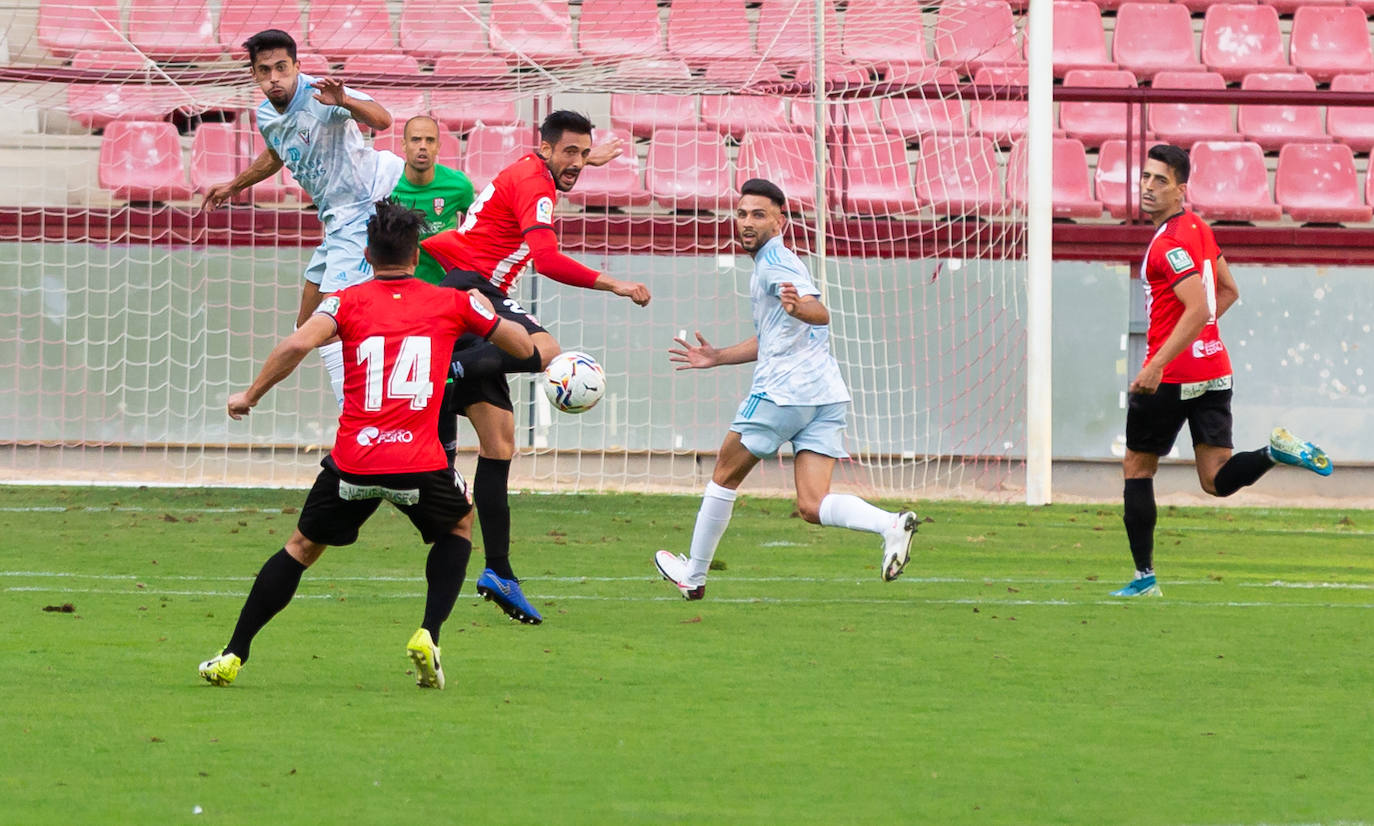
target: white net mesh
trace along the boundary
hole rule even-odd
[[[674,336],[699,330],[717,346],[752,335],[747,290],[751,260],[735,247],[730,212],[740,181],[765,176],[785,189],[794,210],[787,238],[810,265],[832,311],[832,342],[854,397],[842,481],[869,492],[924,495],[1019,488],[1024,450],[1023,197],[1007,190],[1004,167],[1024,129],[1024,103],[973,98],[968,87],[1024,84],[1019,16],[1001,0],[924,7],[904,0],[850,0],[816,20],[816,0],[582,0],[448,0],[424,3],[123,0],[48,0],[1,6],[0,161],[8,183],[0,203],[0,370],[11,378],[0,402],[0,476],[11,479],[132,480],[189,484],[302,484],[332,439],[335,412],[323,370],[313,356],[240,424],[222,414],[226,395],[245,386],[294,319],[304,266],[321,233],[308,199],[286,172],[257,186],[225,211],[201,213],[198,193],[243,169],[262,148],[249,113],[260,101],[237,45],[257,30],[278,26],[296,36],[303,71],[341,76],[388,107],[398,124],[373,141],[399,153],[399,124],[410,115],[431,112],[444,127],[440,161],[464,170],[479,189],[506,164],[535,147],[535,123],[555,107],[587,111],[604,140],[611,131],[628,141],[626,154],[606,168],[588,170],[558,210],[558,232],[565,251],[620,278],[647,282],[655,297],[648,309],[532,276],[521,282],[521,296],[566,349],[586,349],[607,368],[610,391],[601,406],[579,417],[552,412],[526,377],[516,377],[518,477],[535,486],[562,489],[698,489],[749,381],[749,367],[674,374],[665,354]]]

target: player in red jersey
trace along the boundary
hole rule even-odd
[[[1268,447],[1232,454],[1232,372],[1229,356],[1218,332],[1217,320],[1239,299],[1238,288],[1207,224],[1183,206],[1190,169],[1189,155],[1179,147],[1163,145],[1150,148],[1141,179],[1141,207],[1158,229],[1145,254],[1142,274],[1149,319],[1146,361],[1129,386],[1124,472],[1124,522],[1136,571],[1134,579],[1112,595],[1125,597],[1162,595],[1153,570],[1153,534],[1157,513],[1152,482],[1161,456],[1169,454],[1185,420],[1189,424],[1200,486],[1209,494],[1223,498],[1256,481],[1278,462],[1303,467],[1325,476],[1333,469],[1325,453],[1311,443],[1301,441],[1282,427],[1273,430]]]
[[[421,245],[447,272],[443,285],[481,291],[490,298],[501,316],[523,325],[529,332],[538,352],[526,359],[511,358],[490,345],[465,339],[454,354],[450,409],[468,417],[479,438],[479,457],[472,487],[482,533],[486,567],[477,584],[478,591],[493,600],[515,620],[537,625],[542,619],[524,597],[509,562],[510,513],[507,498],[509,469],[514,452],[515,424],[506,373],[542,371],[561,350],[556,340],[509,295],[531,262],[540,274],[569,285],[615,293],[644,307],[651,295],[643,283],[621,281],[589,268],[559,252],[552,219],[559,191],[571,191],[585,164],[601,165],[619,154],[618,141],[592,149],[592,124],[583,114],[555,110],[541,124],[539,153],[526,155],[500,172],[475,200],[460,228],[429,237]],[[440,437],[452,455],[456,448],[456,422],[447,412],[441,419]]]
[[[430,285],[412,276],[418,261],[418,236],[426,221],[422,214],[389,202],[379,202],[367,226],[366,258],[375,271],[374,279],[327,296],[307,322],[276,346],[249,389],[229,396],[227,413],[236,421],[248,413],[272,387],[291,374],[308,352],[337,333],[344,349],[344,404],[333,450],[326,456],[291,538],[261,569],[243,607],[231,639],[221,653],[200,665],[200,676],[215,685],[230,685],[249,656],[253,636],[292,599],[303,572],[331,545],[350,545],[383,499],[389,501],[408,516],[431,546],[426,567],[428,587],[423,622],[406,646],[421,687],[444,688],[444,675],[439,659],[438,634],[459,593],[471,548],[472,509],[463,479],[452,468],[434,434],[454,340],[466,332],[485,337],[516,357],[528,357],[534,350],[528,334],[521,326],[497,317],[489,301],[478,292],[465,293]]]

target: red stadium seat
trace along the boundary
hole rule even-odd
[[[736,174],[736,189],[749,178],[767,178],[779,186],[787,196],[789,206],[792,211],[814,209],[816,204],[816,171],[813,141],[805,135],[792,132],[765,132],[756,131],[746,134],[739,150]]]
[[[404,159],[405,155],[404,122],[397,122],[389,129],[376,133],[373,139],[373,148],[382,151],[389,151]],[[439,148],[436,160],[441,164],[455,169],[459,169],[460,151],[460,143],[458,138],[441,127],[439,133]]]
[[[784,131],[790,129],[784,99],[777,97],[758,95],[702,95],[701,118],[703,124],[737,140],[747,131]]]
[[[841,130],[846,127],[853,133],[880,133],[884,131],[875,113],[873,101],[863,100],[846,103],[842,106],[828,105],[826,117],[828,133],[837,141]],[[809,134],[813,134],[815,122],[814,100],[809,99],[794,99],[791,106],[790,123],[792,129]]]
[[[241,155],[236,125],[232,123],[203,123],[197,128],[193,139],[191,151],[190,182],[195,191],[203,194],[214,184],[231,181],[247,165]],[[241,195],[237,200],[246,200],[246,195]]]
[[[1078,138],[1090,147],[1096,147],[1106,140],[1125,136],[1127,132],[1127,104],[1075,102],[1065,101],[1060,106],[1060,125],[1070,137]],[[1074,70],[1066,74],[1063,85],[1106,88],[1134,88],[1137,84],[1131,72],[1124,70],[1107,71]],[[1137,131],[1139,123],[1138,117],[1133,123],[1132,131]]]
[[[1116,64],[1109,58],[1100,10],[1095,3],[1076,0],[1054,0],[1054,30],[1052,56],[1055,76],[1061,78],[1072,69],[1095,69],[1108,70],[1117,68]],[[1030,40],[1025,38],[1023,51],[1028,53]]]
[[[642,206],[649,203],[652,197],[641,181],[640,169],[633,136],[623,129],[597,130],[595,137],[597,144],[619,137],[624,143],[624,153],[603,167],[587,166],[583,168],[575,188],[565,195],[571,203],[596,208]]]
[[[74,84],[67,86],[67,110],[69,115],[88,129],[102,129],[112,122],[120,120],[135,121],[156,121],[164,119],[176,109],[178,93],[175,87],[134,84]]]
[[[1192,14],[1203,14],[1211,7],[1217,5],[1256,5],[1258,0],[1179,0],[1181,5],[1186,6]]]
[[[842,52],[848,59],[862,63],[882,65],[890,63],[920,65],[929,61],[925,40],[922,4],[903,0],[850,0],[846,10],[842,40]]]
[[[1371,221],[1372,209],[1366,205],[1360,192],[1354,157],[1350,147],[1342,144],[1288,144],[1281,148],[1275,184],[1276,197],[1284,212],[1296,221],[1330,223]]]
[[[918,213],[919,208],[911,178],[910,166],[907,162],[905,144],[901,139],[872,132],[853,134],[849,143],[844,146],[839,170],[829,183],[832,201],[841,204],[845,214],[866,216]]]
[[[1220,73],[1227,82],[1238,82],[1247,74],[1255,72],[1280,72],[1291,71],[1283,50],[1283,41],[1277,12],[1270,5],[1239,5],[1224,3],[1209,7],[1206,12],[1202,36],[1201,53],[1202,61],[1210,70]]]
[[[297,58],[300,71],[316,77],[327,76],[333,72],[330,62],[322,55],[298,51]]]
[[[1121,68],[1132,72],[1140,79],[1150,80],[1159,70],[1183,71],[1202,68],[1195,49],[1189,11],[1181,5],[1150,3],[1126,2],[1118,9],[1113,42],[1113,59]]]
[[[571,17],[566,0],[491,0],[489,33],[492,50],[513,65],[528,66],[531,61],[542,66],[562,66],[575,65],[581,61],[581,57],[573,42]]]
[[[610,119],[613,127],[630,132],[637,137],[648,138],[661,129],[695,129],[698,125],[695,96],[684,95],[633,94],[612,94],[610,98]]]
[[[169,122],[118,121],[110,124],[101,140],[98,169],[99,184],[117,199],[139,202],[186,200],[192,196],[192,190],[188,184],[177,128]]]
[[[310,48],[334,60],[339,60],[354,54],[392,52],[395,48],[388,11],[384,0],[313,0],[309,14],[308,42]]]
[[[133,45],[150,57],[160,61],[183,62],[214,61],[223,53],[218,42],[209,4],[206,0],[132,0],[129,10],[128,30],[129,38]]]
[[[1267,0],[1267,4],[1274,6],[1280,15],[1291,15],[1303,7],[1316,6],[1347,6],[1346,0]]]
[[[416,57],[400,53],[382,53],[380,54],[362,54],[349,56],[344,62],[342,72],[345,76],[363,74],[385,75],[400,78],[412,77],[421,71]]]
[[[1095,174],[1096,195],[1114,218],[1123,219],[1130,215],[1139,219],[1139,180],[1144,154],[1136,143],[1130,146],[1131,155],[1128,175],[1127,143],[1123,140],[1115,139],[1104,142],[1099,151]],[[1144,150],[1160,143],[1150,140]],[[1140,159],[1134,156],[1140,151]]]
[[[1270,188],[1261,145],[1251,142],[1216,142],[1204,141],[1194,145],[1190,151],[1191,171],[1188,187],[1188,203],[1201,216],[1209,220],[1234,221],[1279,220],[1283,211],[1274,201]]]
[[[756,84],[776,83],[782,80],[781,71],[775,64],[756,58],[747,60],[722,60],[714,61],[706,67],[702,78],[710,83],[735,89],[741,89]]]
[[[403,123],[411,117],[431,114],[425,91],[416,89],[381,88],[370,90],[362,90],[387,110],[394,122]],[[359,128],[364,130],[368,128],[359,123]]]
[[[302,58],[299,50],[306,46],[298,5],[294,0],[221,0],[218,28],[218,41],[222,49],[236,59],[247,58],[241,44],[259,31],[273,28],[285,31],[296,39],[298,47],[298,61]]]
[[[495,176],[507,166],[534,150],[537,146],[537,140],[529,126],[481,126],[474,127],[468,135],[466,148],[463,157],[463,170],[472,181],[476,192],[480,193]]]
[[[1368,153],[1374,150],[1374,109],[1362,107],[1332,106],[1327,109],[1327,132],[1334,140],[1347,145],[1357,152]],[[1354,75],[1342,74],[1333,78],[1329,87],[1333,92],[1345,91],[1374,92],[1374,74],[1362,74]]]
[[[91,50],[128,51],[128,44],[123,40],[118,0],[40,0],[38,7],[37,37],[40,44],[56,57],[67,58],[79,52]]]
[[[813,32],[814,3],[809,0],[800,3],[795,0],[762,0],[757,29],[757,50],[763,58],[793,70],[802,65],[809,65],[815,62],[815,40]],[[833,0],[825,0],[826,59],[838,62],[844,60],[838,47],[841,30]]]
[[[921,203],[930,205],[937,215],[990,215],[1006,213],[1008,206],[1003,191],[995,149],[991,140],[981,137],[956,137],[952,138],[933,138],[922,142],[914,173],[917,196]]]
[[[133,50],[108,52],[102,51],[83,51],[72,56],[71,68],[90,72],[135,71],[155,66],[155,62]]]
[[[1247,140],[1257,142],[1265,151],[1276,151],[1286,142],[1325,142],[1329,139],[1323,127],[1321,107],[1312,106],[1275,106],[1250,104],[1238,106],[1238,130]],[[1314,91],[1316,87],[1313,79],[1304,74],[1277,74],[1259,73],[1246,76],[1242,84],[1243,90],[1261,89],[1303,92]]]
[[[1053,143],[1052,180],[1051,195],[1053,215],[1060,218],[1101,218],[1104,205],[1093,196],[1085,149],[1080,141],[1070,138],[1054,138]],[[1008,199],[1022,209],[1026,207],[1028,186],[1026,155],[1028,142],[1023,138],[1013,146],[1008,160],[1006,190]]]
[[[579,22],[579,47],[583,55],[597,62],[614,62],[627,59],[666,58],[667,54],[659,21],[659,12],[655,0],[583,0]]]
[[[680,0],[672,5],[667,26],[668,49],[670,53],[696,67],[706,66],[713,61],[721,59],[748,59],[757,58],[743,0]]]
[[[1016,36],[1015,26],[1010,5],[1004,0],[948,0],[940,7],[937,17],[934,46],[935,58],[942,65],[953,68],[962,75],[971,76],[982,66],[1016,65],[1024,62]]]
[[[478,125],[495,126],[515,126],[521,124],[515,100],[511,98],[501,99],[491,92],[459,90],[436,90],[431,93],[432,103],[432,114],[446,129],[465,134]]]
[[[860,85],[870,81],[870,70],[862,65],[838,61],[834,63],[826,62],[826,83],[848,86]],[[795,79],[798,83],[810,83],[813,79],[813,64],[803,64],[796,70]]]
[[[468,56],[492,56],[479,0],[423,0],[423,2],[407,2],[403,5],[399,23],[400,48],[406,53],[418,59],[428,61],[451,59],[458,63]],[[504,60],[501,71],[505,71]]]
[[[1204,140],[1235,140],[1237,135],[1230,106],[1224,104],[1152,103],[1149,107],[1149,129],[1161,140],[1183,146]],[[1226,82],[1220,74],[1213,72],[1160,72],[1154,77],[1153,88],[1222,90],[1226,88]]]
[[[1343,73],[1360,73],[1374,71],[1374,54],[1371,50],[1368,21],[1363,10],[1355,7],[1305,7],[1296,9],[1290,39],[1290,57],[1292,65],[1320,83],[1329,82],[1335,75]]]
[[[511,69],[504,59],[488,52],[487,54],[447,55],[439,57],[434,64],[433,75],[438,76],[460,78],[476,78],[489,80],[501,77]]]
[[[1098,5],[1104,11],[1115,11],[1127,0],[1099,0]],[[1171,0],[1135,0],[1139,2],[1167,3]]]
[[[915,141],[928,136],[951,136],[967,133],[963,103],[958,98],[884,97],[879,104],[879,116],[886,131],[910,141]],[[958,78],[952,69],[939,68],[924,82],[940,84],[958,84]]]
[[[970,104],[969,122],[973,131],[992,140],[1000,146],[1007,147],[1026,133],[1029,106],[1023,101],[973,100]],[[999,87],[1028,85],[1030,73],[1026,67],[983,67],[973,78],[975,84]]]
[[[734,195],[731,180],[730,163],[722,137],[716,131],[691,129],[687,130],[663,129],[654,132],[647,157],[646,185],[655,201],[667,209],[704,210],[727,209],[733,206]]]

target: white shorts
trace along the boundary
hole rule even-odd
[[[367,215],[358,220],[340,226],[326,234],[321,244],[315,249],[305,273],[305,280],[319,286],[320,292],[328,294],[371,279],[373,275],[372,267],[365,258],[367,223],[371,216]]]
[[[756,457],[767,458],[775,454],[783,442],[791,441],[794,453],[806,450],[834,458],[846,458],[850,455],[844,450],[842,435],[847,423],[848,401],[816,406],[778,405],[758,394],[748,397],[741,405],[729,429],[740,434],[743,445]]]

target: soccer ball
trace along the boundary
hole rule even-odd
[[[561,411],[574,414],[586,412],[595,406],[605,394],[605,375],[602,368],[593,357],[583,352],[570,351],[561,353],[552,360],[543,375],[543,389],[550,403]]]

